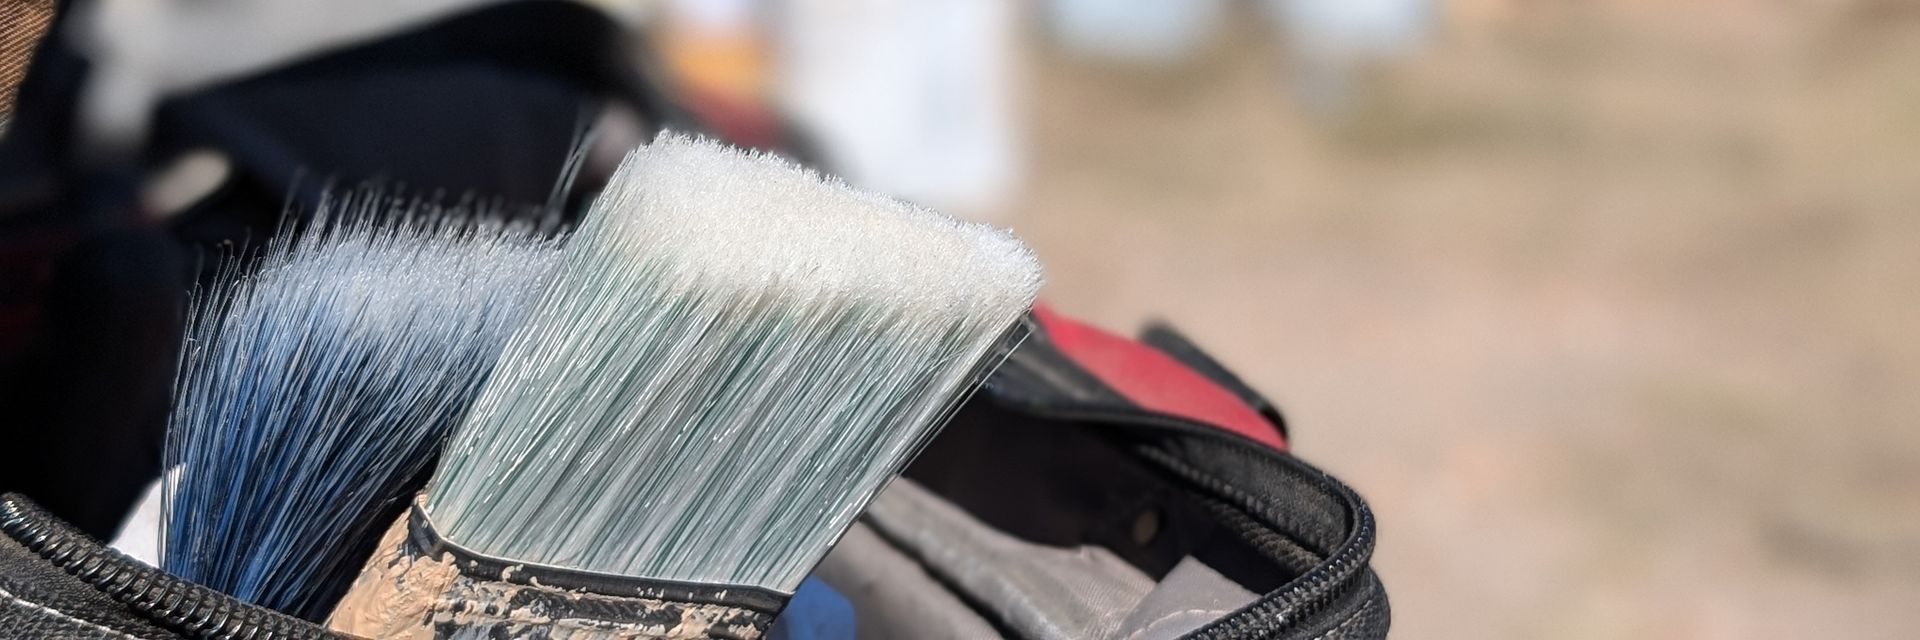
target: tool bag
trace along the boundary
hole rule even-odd
[[[871,638],[1372,638],[1386,634],[1387,598],[1368,564],[1374,537],[1372,516],[1353,490],[1289,454],[1285,424],[1274,408],[1170,328],[1152,327],[1138,341],[1111,335],[1041,307],[1030,319],[1028,337],[897,482],[880,495],[813,575],[835,598],[809,598],[806,585],[788,603],[755,603],[743,626],[716,628],[711,637]],[[567,132],[582,105],[608,97],[634,104],[651,126],[684,123],[643,79],[599,58],[609,46],[589,43],[614,27],[580,4],[526,1],[479,9],[407,33],[170,99],[155,113],[151,159],[208,147],[232,159],[231,177],[164,223],[128,222],[135,167],[83,171],[66,144],[80,61],[50,41],[22,92],[22,106],[0,152],[0,273],[31,276],[0,280],[1,304],[0,368],[35,375],[0,376],[9,409],[34,408],[0,429],[11,446],[0,479],[41,496],[88,532],[109,531],[121,511],[82,507],[127,502],[153,474],[181,295],[207,256],[187,250],[272,233],[283,204],[307,202],[325,181],[300,179],[297,168],[315,166],[350,183],[401,159],[413,184],[509,186],[509,199],[544,198],[565,154]],[[113,551],[18,494],[0,503],[0,638],[341,638],[332,631],[176,579]],[[398,114],[439,113],[436,103],[410,108],[381,98],[391,88],[438,78],[468,78],[432,95],[488,106],[471,120],[524,122],[529,130],[493,139],[424,128]],[[21,327],[70,327],[72,349],[15,355]],[[377,153],[325,145],[334,132],[384,124]],[[602,623],[634,613],[615,603],[565,613],[576,623]],[[283,107],[344,94],[364,99],[299,118]],[[107,321],[167,316],[174,325],[127,328]],[[497,630],[495,637],[539,637],[542,626]],[[72,441],[40,443],[27,436],[56,432]],[[63,307],[56,291],[88,292]],[[462,154],[447,154],[442,138],[458,140]],[[550,47],[553,32],[574,47]],[[573,195],[592,190],[588,175]],[[464,100],[472,92],[501,99]]]
[[[1390,610],[1381,584],[1368,565],[1375,529],[1368,507],[1351,489],[1286,452],[1285,423],[1271,406],[1169,327],[1153,327],[1138,342],[1105,333],[1042,307],[1030,318],[1030,335],[898,481],[884,492],[814,574],[849,600],[858,637],[1182,638],[1376,638],[1385,636]],[[176,580],[97,544],[16,495],[0,505],[0,633],[33,629],[20,637],[205,638],[333,638],[327,630]],[[781,617],[771,626],[770,637],[825,637],[785,627]],[[622,615],[588,607],[571,614],[585,617]],[[513,637],[543,637],[524,628]]]

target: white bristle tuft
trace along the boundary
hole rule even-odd
[[[457,424],[507,341],[560,263],[555,243],[491,223],[470,222],[433,207],[369,194],[345,203],[346,223],[318,223],[298,240],[274,242],[252,276],[215,290],[191,323],[165,451],[171,473],[162,488],[162,568],[251,602],[311,620],[321,620],[358,573],[366,551],[405,500],[447,433]]]
[[[960,398],[1003,353],[998,350],[1041,285],[1037,261],[1019,241],[1001,231],[851,189],[766,155],[744,153],[710,142],[665,135],[627,158],[565,251],[565,270],[506,351],[468,419],[457,432],[428,491],[427,509],[435,528],[451,542],[500,558],[634,577],[793,590],[868,501],[930,437]]]

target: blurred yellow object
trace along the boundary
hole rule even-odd
[[[771,81],[770,48],[764,31],[747,11],[719,19],[693,11],[667,11],[660,23],[656,36],[669,69],[686,89],[725,100],[764,103],[769,97]]]

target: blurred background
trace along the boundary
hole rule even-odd
[[[1396,638],[1904,638],[1920,622],[1920,225],[1920,4],[1905,2],[1521,2],[1434,0],[1420,38],[1354,69],[1317,69],[1296,35],[1258,19],[1256,7],[1235,4],[1186,57],[1156,69],[1083,59],[1051,45],[1028,50],[1031,172],[1009,222],[1040,248],[1058,306],[1121,327],[1160,315],[1187,329],[1289,412],[1299,453],[1354,485],[1374,506],[1383,531],[1375,563],[1393,598]],[[1312,73],[1344,73],[1331,97],[1324,90]]]
[[[596,4],[645,35],[694,110],[747,139],[786,125],[853,182],[1014,229],[1035,246],[1050,272],[1045,297],[1058,309],[1124,332],[1153,317],[1171,320],[1280,404],[1291,420],[1295,451],[1357,488],[1375,507],[1382,533],[1375,564],[1392,597],[1396,638],[1899,638],[1920,622],[1920,211],[1920,5],[1904,0],[1235,0],[605,0]],[[10,48],[34,25],[33,1],[4,8]]]
[[[1297,452],[1354,485],[1374,506],[1383,530],[1376,565],[1393,598],[1396,638],[1900,638],[1920,622],[1920,195],[1920,5],[1899,1],[1736,2],[1423,0],[1225,2],[1056,0],[1052,2],[793,2],[869,12],[832,36],[800,33],[851,48],[862,37],[913,50],[860,64],[798,61],[873,74],[843,81],[866,89],[830,97],[911,123],[837,140],[834,120],[810,123],[806,88],[783,93],[829,155],[879,147],[874,162],[911,174],[854,176],[1011,226],[1035,245],[1049,269],[1051,303],[1121,331],[1154,317],[1171,319],[1283,406],[1292,421]],[[940,201],[941,180],[971,197]],[[921,71],[885,69],[918,54]],[[791,25],[833,31],[808,14]]]

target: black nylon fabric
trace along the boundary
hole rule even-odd
[[[11,637],[51,639],[117,640],[134,637],[109,628],[101,627],[67,616],[61,612],[44,608],[33,602],[14,598],[10,593],[0,592],[0,624],[3,628],[17,631],[20,635]]]

